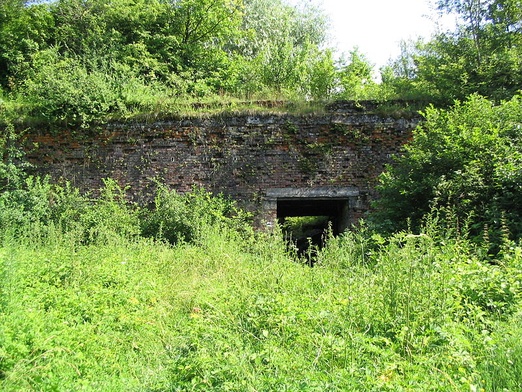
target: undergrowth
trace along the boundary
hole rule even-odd
[[[4,228],[0,248],[0,389],[7,391],[33,390],[50,391],[436,391],[519,391],[522,387],[522,319],[522,247],[511,242],[494,260],[484,258],[465,237],[453,237],[433,218],[419,234],[404,232],[384,238],[363,228],[328,239],[326,247],[318,251],[314,268],[305,266],[288,253],[281,232],[254,233],[242,214],[234,213],[226,201],[197,189],[189,195],[179,195],[163,190],[156,206],[162,210],[143,211],[121,199],[121,188],[107,180],[101,199],[91,200],[69,188],[51,186],[48,181],[31,179],[15,199],[11,192],[1,193],[0,216]],[[143,236],[144,216],[151,216],[148,227],[163,228]],[[185,225],[169,226],[168,222],[182,222],[186,215]]]

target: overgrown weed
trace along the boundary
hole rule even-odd
[[[146,212],[126,203],[120,187],[108,180],[100,200],[93,200],[40,180],[31,180],[18,202],[2,205],[2,217],[20,211],[22,216],[3,237],[0,249],[0,385],[3,390],[211,390],[218,391],[273,390],[388,390],[452,391],[520,389],[519,373],[521,360],[519,319],[521,314],[522,248],[513,242],[493,261],[483,257],[464,236],[452,236],[441,221],[429,220],[418,235],[406,231],[384,238],[364,228],[331,238],[317,254],[317,262],[312,269],[296,261],[287,248],[281,232],[257,233],[240,227],[249,225],[240,214],[233,214],[227,201],[198,190],[187,196],[167,193],[163,196],[177,208],[166,208],[154,219],[168,221],[169,214],[191,223],[195,229],[189,238],[168,242],[162,229],[146,239],[139,232]],[[157,225],[174,232],[179,226]],[[28,195],[38,196],[42,200],[30,202]]]

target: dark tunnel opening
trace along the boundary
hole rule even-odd
[[[315,264],[317,250],[325,246],[328,236],[332,235],[336,236],[342,232],[346,226],[346,216],[348,209],[348,199],[334,199],[301,198],[297,199],[277,199],[277,216],[278,222],[281,226],[289,249],[295,251],[298,257],[305,260],[311,265]]]

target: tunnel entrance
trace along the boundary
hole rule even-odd
[[[325,221],[330,222],[332,231],[336,235],[346,228],[343,225],[348,207],[348,199],[329,199],[307,198],[301,198],[297,199],[277,199],[277,215],[278,223],[284,223],[287,218],[292,217],[318,217],[317,222],[320,224]]]
[[[268,203],[275,212],[277,223],[282,227],[285,238],[299,256],[311,255],[310,249],[317,249],[323,246],[328,235],[338,235],[351,225],[350,212],[351,208],[357,201],[359,194],[358,189],[350,187],[327,187],[325,188],[288,188],[272,189],[267,192]],[[309,260],[311,264],[314,260]]]
[[[289,249],[299,257],[311,265],[315,264],[317,251],[326,245],[327,238],[332,235],[337,236],[341,231],[341,223],[347,210],[348,200],[344,199],[332,199],[303,198],[299,199],[282,199],[277,201],[277,219],[282,229],[285,240]]]

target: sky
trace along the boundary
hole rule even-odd
[[[390,58],[395,58],[400,54],[399,44],[401,40],[415,39],[421,36],[429,39],[437,27],[438,15],[432,8],[433,1],[425,0],[307,0],[323,9],[330,19],[331,27],[331,43],[339,52],[347,55],[356,46],[377,69],[386,64]],[[442,27],[450,27],[451,20],[445,20]],[[290,0],[296,4],[298,0]]]

